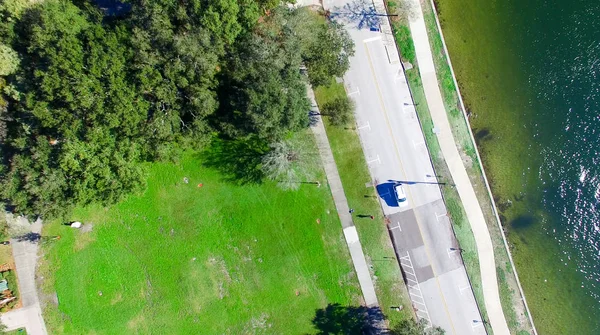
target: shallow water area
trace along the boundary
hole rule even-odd
[[[522,1],[440,0],[436,4],[451,58],[464,99],[472,115],[471,123],[509,240],[522,284],[539,334],[600,334],[600,138],[600,3],[593,1]]]

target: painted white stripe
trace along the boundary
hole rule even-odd
[[[378,36],[377,36],[363,40],[364,43],[367,43],[372,42],[377,40],[381,40],[381,35],[380,35]]]

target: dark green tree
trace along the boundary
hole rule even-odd
[[[228,65],[226,84],[222,87],[223,113],[221,128],[227,135],[235,137],[255,135],[268,141],[275,141],[284,137],[288,132],[297,130],[304,126],[308,123],[308,112],[310,105],[306,96],[306,87],[298,69],[298,63],[293,62],[287,57],[285,52],[260,35],[252,35],[245,40],[237,53],[233,56]]]
[[[329,304],[323,309],[317,310],[312,322],[317,331],[316,335],[331,335],[370,334],[373,329],[369,323],[368,312],[368,308],[361,306],[356,307],[352,306],[343,306],[339,304]]]
[[[49,0],[36,4],[20,0],[0,0],[0,74],[6,77],[0,79],[0,199],[19,213],[49,216],[65,213],[72,205],[94,202],[112,203],[129,193],[143,188],[144,173],[143,162],[170,158],[181,150],[202,148],[217,130],[230,137],[247,138],[262,142],[259,146],[278,141],[308,124],[309,103],[306,97],[306,84],[299,70],[303,63],[310,65],[309,78],[314,85],[321,77],[342,75],[351,51],[342,31],[308,10],[291,10],[271,0],[132,0],[130,12],[109,17],[89,1]],[[316,52],[318,43],[324,41],[327,45],[323,53]]]
[[[308,67],[308,79],[314,85],[329,82],[333,76],[342,76],[348,67],[348,58],[353,52],[353,45],[346,32],[339,26],[325,22],[323,18],[305,8],[291,10],[282,6],[271,11],[254,30],[238,40],[222,74],[221,99],[222,103],[218,120],[219,128],[226,134],[233,137],[247,136],[255,134],[269,142],[276,142],[284,138],[287,133],[297,130],[308,125],[309,102],[306,98],[306,84],[299,71],[304,62]]]
[[[349,57],[354,56],[354,45],[352,40],[346,30],[341,25],[331,22],[326,25],[321,25],[319,29],[313,32],[316,38],[310,39],[311,43],[307,45],[302,55],[305,63],[308,69],[308,76],[310,81],[313,86],[325,85],[329,83],[332,77],[342,77],[349,67]]]
[[[127,80],[127,66],[133,54],[126,46],[127,36],[125,29],[117,27],[112,31],[106,31],[102,26],[69,2],[50,0],[26,12],[18,26],[22,38],[17,45],[17,51],[27,56],[11,82],[20,92],[16,97],[8,98],[7,118],[8,136],[2,144],[4,171],[0,177],[0,194],[18,212],[29,214],[54,215],[62,214],[74,204],[94,201],[113,202],[123,195],[142,186],[143,170],[139,164],[143,143],[130,140],[144,133],[147,105],[139,96],[134,85]]]
[[[327,116],[333,125],[341,126],[346,125],[350,122],[351,118],[354,108],[354,102],[346,95],[336,97],[330,101],[326,102],[321,108],[321,114]]]

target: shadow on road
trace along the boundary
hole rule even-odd
[[[388,180],[388,182],[390,182],[394,184],[413,185],[420,184],[439,185],[446,185],[446,183],[444,182],[436,182],[416,181],[412,181],[392,180]]]
[[[377,192],[382,199],[386,202],[387,206],[392,207],[399,207],[399,205],[394,192],[393,187],[398,183],[392,182],[386,182],[388,183],[384,183],[376,185]]]
[[[334,21],[339,21],[343,22],[354,23],[358,29],[365,29],[378,30],[381,23],[381,19],[371,1],[361,0],[355,0],[346,4],[342,7],[333,7],[328,14],[330,19]]]
[[[31,232],[17,237],[16,236],[16,240],[19,242],[28,241],[34,243],[36,243],[40,241],[41,239],[41,235],[37,233]]]

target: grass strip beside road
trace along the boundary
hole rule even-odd
[[[354,220],[367,261],[371,266],[371,272],[380,306],[392,326],[405,319],[414,318],[412,307],[395,254],[380,205],[374,187],[366,187],[371,180],[353,117],[348,126],[332,126],[324,116],[326,130],[350,208],[354,209]],[[336,97],[346,95],[343,85],[335,82],[327,87],[323,86],[316,88],[315,94],[318,105],[321,106]],[[403,310],[399,312],[390,309],[394,306],[403,306]],[[361,214],[366,215],[373,215],[375,219],[356,217]]]

